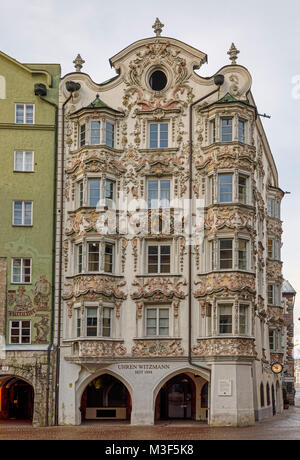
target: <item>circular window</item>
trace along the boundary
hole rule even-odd
[[[149,81],[150,87],[155,91],[161,91],[166,87],[167,83],[167,78],[166,74],[163,71],[159,70],[155,70],[151,75]]]

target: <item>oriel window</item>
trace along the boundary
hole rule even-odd
[[[219,306],[219,333],[222,334],[232,334],[233,330],[232,325],[232,305],[224,304],[225,305],[221,304]]]
[[[219,259],[220,269],[223,270],[229,270],[233,268],[233,240],[231,239],[222,239],[220,240],[219,241]]]
[[[101,194],[101,183],[100,179],[89,179],[88,182],[88,206],[91,207],[97,207],[99,203]]]
[[[96,308],[87,308],[86,311],[86,329],[87,337],[97,337],[98,333],[98,309]]]
[[[233,126],[233,119],[231,118],[222,118],[221,121],[221,141],[224,142],[232,142],[232,138],[233,138],[232,134]]]
[[[98,243],[88,243],[87,247],[88,249],[88,259],[87,263],[88,267],[88,272],[93,273],[98,273],[100,270],[100,244]]]
[[[233,200],[233,175],[231,174],[220,174],[219,177],[219,199],[220,203],[225,203],[234,201]]]
[[[98,145],[100,144],[101,132],[101,123],[98,121],[91,121],[90,126],[90,144],[93,145]]]

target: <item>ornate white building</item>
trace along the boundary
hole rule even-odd
[[[65,76],[60,85],[60,117],[57,264],[57,320],[59,404],[55,411],[60,424],[79,424],[85,420],[130,420],[133,425],[152,424],[160,420],[185,419],[207,422],[213,426],[244,426],[282,410],[282,379],[271,372],[271,363],[283,361],[282,337],[283,313],[281,302],[282,264],[280,260],[282,225],[280,218],[280,204],[284,193],[279,189],[277,171],[251,91],[252,79],[247,69],[237,64],[238,51],[233,44],[228,54],[232,61],[210,78],[203,78],[196,72],[207,60],[206,54],[173,38],[161,37],[163,25],[157,20],[154,27],[156,36],[133,43],[109,60],[118,76],[98,85],[81,70],[83,62],[79,55],[75,61],[76,72]]]

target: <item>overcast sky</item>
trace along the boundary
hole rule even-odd
[[[253,92],[260,113],[265,113],[272,116],[271,120],[263,120],[264,125],[279,172],[280,188],[292,194],[286,196],[283,203],[284,237],[283,257],[284,263],[284,275],[299,293],[296,305],[300,306],[300,149],[300,29],[299,25],[300,9],[300,0],[286,0],[282,2],[271,0],[253,0],[247,3],[240,0],[215,0],[210,2],[198,0],[115,0],[110,2],[101,0],[0,0],[0,50],[22,62],[60,63],[63,75],[74,70],[72,62],[79,52],[86,62],[82,71],[90,74],[95,82],[100,83],[115,75],[107,60],[133,42],[153,35],[152,27],[157,16],[165,25],[163,35],[176,38],[193,46],[208,54],[208,64],[202,67],[200,74],[204,76],[212,75],[224,65],[229,63],[227,53],[233,41],[241,52],[238,62],[248,68],[253,78]],[[296,329],[300,339],[300,322]],[[296,318],[300,317],[300,307],[296,312]]]

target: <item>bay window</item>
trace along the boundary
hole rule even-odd
[[[231,304],[220,304],[218,305],[219,313],[219,334],[228,334],[228,335],[232,334],[233,330],[233,320],[232,309],[233,305]]]
[[[98,243],[88,243],[87,246],[87,271],[90,273],[98,273],[100,270],[100,244]]]
[[[221,118],[221,142],[232,142],[233,138],[233,119],[231,118]]]
[[[228,270],[233,269],[233,240],[231,239],[220,239],[219,242],[219,266],[220,270]]]

